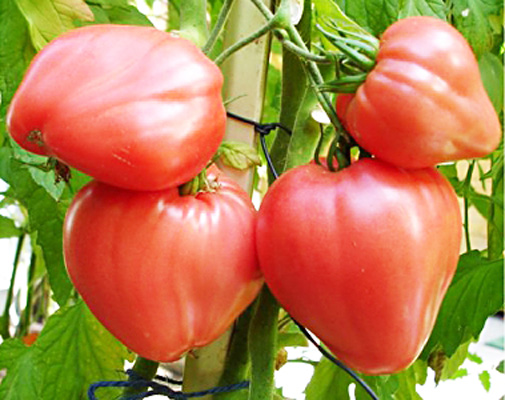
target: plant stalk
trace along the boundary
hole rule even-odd
[[[227,20],[231,10],[234,0],[225,0],[223,4],[219,14],[216,22],[211,32],[207,41],[201,50],[208,55],[213,49],[218,39]]]
[[[10,337],[9,327],[10,325],[10,318],[9,313],[10,307],[12,303],[13,298],[14,288],[15,279],[19,264],[20,261],[22,248],[27,234],[23,232],[18,238],[17,246],[13,263],[13,268],[10,281],[10,285],[7,293],[5,305],[3,314],[0,319],[2,324],[0,327],[0,335],[4,340]]]
[[[147,380],[152,380],[156,375],[158,369],[159,363],[142,357],[138,356],[132,368],[133,371],[144,379]],[[126,387],[123,392],[123,397],[125,397],[137,394],[144,392],[149,388],[145,387]],[[135,380],[134,378],[130,376],[129,381]]]

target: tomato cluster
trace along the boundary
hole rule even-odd
[[[54,157],[96,178],[76,195],[64,222],[64,256],[71,281],[98,319],[123,343],[142,356],[159,361],[174,361],[191,349],[214,341],[252,301],[265,281],[284,308],[319,337],[340,359],[359,371],[370,374],[390,374],[408,367],[417,358],[433,327],[440,304],[454,274],[458,259],[462,224],[457,198],[450,184],[434,167],[439,162],[486,155],[496,147],[501,135],[499,122],[481,83],[476,61],[467,43],[451,25],[432,18],[420,17],[397,21],[383,34],[376,64],[356,94],[338,96],[337,113],[357,144],[373,155],[336,172],[316,163],[296,167],[282,175],[269,189],[257,214],[246,192],[212,166],[208,176],[210,187],[193,195],[182,195],[179,186],[204,170],[223,139],[226,116],[220,93],[223,78],[218,68],[190,42],[149,27],[101,25],[76,29],[55,40],[36,56],[14,98],[8,114],[9,132],[17,143],[29,151]]]
[[[254,237],[256,212],[246,192],[214,168],[208,175],[210,189],[191,195],[181,195],[178,186],[201,172],[216,151],[224,136],[226,115],[220,93],[223,80],[220,70],[191,42],[152,28],[114,25],[96,25],[70,31],[50,43],[35,57],[11,104],[8,115],[9,132],[16,142],[31,152],[54,157],[96,178],[75,196],[66,216],[64,226],[64,256],[70,278],[94,315],[124,344],[142,356],[159,361],[174,361],[193,348],[206,345],[221,335],[256,296],[263,283],[257,260]]]
[[[498,146],[501,134],[499,121],[481,81],[476,60],[467,42],[452,26],[436,18],[416,17],[397,21],[382,34],[375,65],[355,94],[338,95],[337,113],[350,134],[359,145],[375,157],[362,159],[334,174],[321,165],[313,164],[297,167],[283,174],[269,189],[259,210],[257,233],[257,245],[261,268],[267,284],[284,308],[298,321],[315,333],[336,356],[353,368],[368,374],[391,374],[407,368],[419,355],[431,332],[443,297],[455,272],[459,253],[462,225],[457,197],[451,185],[434,167],[437,163],[487,155]]]

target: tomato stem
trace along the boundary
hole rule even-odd
[[[231,46],[224,50],[214,61],[216,65],[220,65],[230,56],[237,51],[241,49],[257,39],[271,31],[277,25],[277,21],[274,19],[272,19],[256,31],[250,35],[242,39],[235,43]]]
[[[475,161],[474,160],[470,162],[466,177],[465,176],[464,187],[464,224],[465,238],[466,248],[467,252],[470,252],[472,248],[471,243],[469,223],[469,208],[470,204],[468,199],[470,194],[469,193],[471,185],[471,180],[473,173],[475,165]]]
[[[252,363],[250,392],[247,400],[263,400],[272,399],[274,390],[274,378],[275,360],[277,352],[277,341],[279,304],[273,296],[266,285],[265,285],[261,292],[257,309],[252,321],[250,332],[250,340],[249,347]]]
[[[215,191],[217,183],[215,180],[209,180],[205,167],[199,174],[190,181],[184,184],[179,187],[179,192],[181,196],[191,195],[193,196],[201,192],[211,192]]]
[[[10,325],[9,310],[12,303],[13,298],[14,288],[15,279],[21,256],[21,252],[26,236],[24,232],[19,235],[14,259],[13,264],[13,268],[11,276],[10,285],[7,294],[3,313],[0,319],[1,326],[0,327],[0,335],[4,340],[10,337],[9,329]]]
[[[142,357],[138,356],[132,368],[133,372],[135,372],[136,376],[140,376],[147,381],[152,380],[156,375],[158,369],[159,363]],[[148,389],[145,387],[137,387],[132,386],[124,388],[123,397],[141,393]],[[134,374],[129,377],[129,381],[135,380]]]
[[[202,51],[207,55],[211,52],[215,45],[229,16],[234,0],[225,0],[221,8],[216,22],[211,32],[207,41],[203,47],[202,46]]]

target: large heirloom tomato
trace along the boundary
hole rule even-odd
[[[457,198],[450,184],[434,169],[403,170],[375,159],[364,159],[335,174],[315,164],[294,168],[280,177],[267,192],[258,214],[257,235],[258,254],[265,281],[282,306],[297,320],[317,335],[337,357],[354,369],[369,374],[390,374],[408,367],[420,353],[432,329],[443,297],[454,274],[458,259],[461,234],[461,219]]]
[[[438,19],[429,17],[414,17],[400,20],[389,27],[382,36],[375,66],[354,95],[340,95],[337,99],[337,111],[348,131],[361,146],[378,157],[395,165],[410,168],[428,167],[444,161],[480,157],[488,154],[498,146],[501,136],[501,130],[499,120],[483,86],[477,62],[471,48],[460,33],[450,25]]]
[[[110,25],[96,25],[73,30],[52,41],[34,59],[13,99],[7,116],[8,129],[14,140],[24,148],[38,154],[52,156],[104,182],[121,187],[139,190],[158,190],[179,185],[197,175],[216,151],[224,135],[226,116],[220,93],[223,80],[220,70],[192,42],[149,27]]]
[[[64,252],[67,269],[75,287],[98,320],[125,345],[142,356],[156,361],[174,361],[190,349],[206,345],[221,335],[255,297],[263,282],[258,266],[254,238],[256,213],[246,193],[228,178],[219,177],[217,191],[183,196],[175,188],[157,192],[140,192],[125,190],[94,181],[80,191],[68,211],[64,226]]]

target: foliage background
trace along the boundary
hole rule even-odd
[[[0,347],[0,369],[7,369],[0,385],[0,400],[59,399],[83,399],[89,384],[95,381],[123,379],[124,362],[134,357],[97,322],[72,288],[63,264],[61,228],[66,209],[74,195],[90,179],[74,170],[70,183],[56,182],[54,173],[46,164],[46,159],[26,153],[11,141],[6,131],[5,118],[9,103],[32,57],[49,41],[66,30],[89,23],[112,23],[152,25],[134,2],[123,0],[0,0],[0,178],[8,185],[0,197],[0,238],[16,238],[18,245],[6,306],[0,319],[0,334],[4,340]],[[468,234],[456,276],[445,299],[434,330],[419,360],[405,372],[389,376],[363,377],[383,399],[417,399],[416,384],[425,382],[428,366],[436,372],[437,379],[450,379],[461,375],[460,366],[468,355],[468,344],[478,338],[487,318],[503,307],[503,149],[501,145],[493,154],[483,159],[453,163],[440,168],[449,179],[461,198],[463,211],[474,208],[486,221],[487,241],[485,248],[475,249]],[[478,59],[483,81],[495,108],[503,121],[503,3],[498,0],[367,0],[357,1],[335,0],[345,14],[371,33],[377,36],[396,19],[414,15],[432,15],[454,24],[469,41]],[[351,382],[347,375],[325,360],[315,366],[315,373],[306,391],[307,400],[348,398],[348,386]],[[268,122],[279,121],[283,80],[282,45],[273,39],[263,117]],[[279,322],[279,347],[306,343],[293,325]],[[312,5],[316,21],[340,17],[333,1],[313,0]],[[21,292],[15,293],[16,273],[22,251],[29,255],[27,279]],[[167,22],[167,29],[179,28],[179,0],[166,4],[170,18]],[[34,322],[42,324],[43,329],[35,343],[29,347],[21,340],[32,329]],[[223,1],[208,1],[209,21],[215,21]],[[312,30],[312,42],[327,47],[318,34]],[[119,392],[104,392],[100,398],[115,398]],[[358,400],[367,397],[359,388],[356,393]],[[152,0],[146,2],[149,7],[156,3]],[[269,143],[280,140],[271,136]],[[468,217],[465,231],[470,230]],[[214,53],[222,49],[219,43]]]

